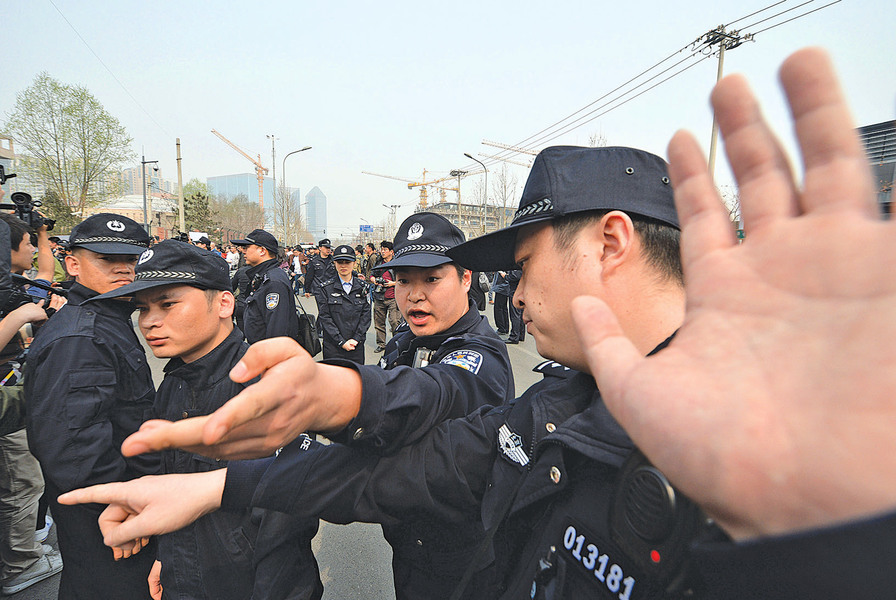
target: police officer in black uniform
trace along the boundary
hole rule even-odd
[[[313,257],[309,262],[306,269],[305,278],[305,296],[309,297],[315,293],[317,288],[324,283],[333,279],[336,277],[336,270],[333,262],[332,247],[329,239],[325,238],[318,242],[319,254]]]
[[[147,580],[154,558],[154,545],[127,560],[115,560],[112,550],[104,545],[95,525],[102,508],[94,505],[72,507],[57,504],[58,494],[89,484],[127,480],[159,471],[158,454],[125,459],[119,451],[122,441],[150,417],[155,393],[150,369],[130,319],[134,304],[119,300],[89,301],[93,297],[133,282],[137,257],[149,247],[150,238],[139,224],[121,215],[102,213],[89,217],[72,230],[70,238],[72,253],[65,258],[68,272],[76,277],[68,295],[69,300],[39,332],[31,346],[26,366],[25,393],[28,403],[27,426],[30,449],[41,464],[64,563],[59,592],[59,599],[128,599],[149,598]]]
[[[249,280],[248,294],[243,319],[246,340],[251,344],[261,340],[274,337],[285,336],[296,339],[298,332],[298,321],[293,290],[287,274],[280,268],[277,257],[279,246],[276,237],[262,229],[255,229],[243,240],[232,240],[233,244],[245,247],[246,264],[250,266],[246,273]]]
[[[675,507],[693,506],[678,493],[669,501],[671,486],[651,487],[661,494],[629,500],[625,464],[635,454],[632,442],[606,409],[592,376],[581,371],[588,367],[573,330],[570,302],[576,293],[601,293],[644,352],[661,351],[683,313],[684,301],[678,250],[678,222],[665,164],[661,158],[636,149],[553,147],[537,155],[515,219],[509,227],[447,250],[448,256],[466,266],[484,271],[522,265],[522,277],[514,302],[530,323],[539,351],[562,362],[540,365],[545,377],[510,405],[473,412],[460,419],[438,420],[467,393],[447,386],[421,388],[419,382],[396,383],[391,394],[365,396],[358,416],[333,438],[384,455],[355,479],[330,492],[343,498],[353,516],[414,514],[420,521],[437,518],[443,523],[468,523],[472,515],[480,515],[482,528],[495,536],[475,558],[464,557],[471,577],[462,598],[602,598],[620,600],[675,598],[699,587],[699,580],[682,567],[702,522],[697,511],[678,514]],[[298,505],[311,500],[275,489],[297,460],[291,444],[280,456],[282,468],[269,468],[257,489],[266,491],[252,500],[268,507],[281,495]],[[414,554],[412,544],[393,543],[395,559],[422,571],[420,555],[439,556],[417,531],[422,546]],[[457,582],[457,563],[441,556],[430,577]],[[571,253],[562,271],[558,273],[555,252]],[[569,291],[553,290],[553,277],[562,275]],[[412,414],[412,426],[382,427]],[[637,303],[646,285],[652,290],[651,303]]]
[[[347,245],[339,245],[332,256],[338,276],[316,287],[315,298],[319,309],[318,318],[323,330],[323,359],[342,358],[364,364],[364,344],[371,321],[371,313],[366,284],[354,273],[355,257],[354,249]]]
[[[394,396],[439,382],[442,387],[458,391],[458,402],[446,406],[439,418],[461,416],[485,404],[500,405],[513,398],[513,377],[505,345],[467,297],[471,272],[456,266],[444,252],[465,239],[462,232],[439,214],[417,213],[404,221],[394,239],[395,258],[380,266],[394,269],[396,276],[396,298],[405,320],[388,343],[378,366],[360,366],[344,360],[324,361],[354,369],[362,377],[362,394],[373,398]],[[372,509],[368,512],[356,512],[356,507],[369,505],[355,495],[363,482],[354,476],[371,464],[371,457],[340,444],[322,445],[303,437],[283,451],[300,462],[302,474],[286,478],[297,487],[287,496],[302,497],[301,506],[271,506],[275,510],[339,522],[358,520],[382,523],[385,537],[393,549],[393,575],[397,598],[404,600],[443,598],[463,573],[484,532],[476,521],[476,511],[466,514],[466,521],[461,524],[411,510],[392,514]],[[361,435],[376,437],[424,426],[413,412],[393,413],[366,426]],[[263,460],[231,463],[235,481],[244,476],[255,483]],[[392,493],[403,495],[402,485],[392,485]],[[250,490],[252,485],[235,484],[239,489]],[[437,404],[439,399],[422,394]]]

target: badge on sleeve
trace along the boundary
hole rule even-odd
[[[498,429],[498,449],[509,460],[522,466],[526,466],[529,462],[529,458],[524,449],[521,436],[510,429],[506,423]]]
[[[279,302],[279,293],[268,293],[265,298],[265,304],[268,310],[273,310],[278,306]]]
[[[467,370],[477,375],[482,365],[483,358],[480,353],[470,350],[457,350],[450,353],[443,358],[439,363],[457,366]]]

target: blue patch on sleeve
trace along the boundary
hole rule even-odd
[[[457,366],[476,374],[478,373],[482,364],[483,358],[480,353],[470,350],[458,350],[450,353],[441,360],[439,364],[445,364]]]

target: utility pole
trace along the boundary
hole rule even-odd
[[[145,231],[149,234],[149,229],[147,205],[147,185],[145,167],[148,164],[157,164],[158,160],[148,161],[145,159],[145,155],[142,155],[141,166],[143,194],[143,226]]]
[[[382,205],[390,211],[390,235],[387,237],[394,238],[396,227],[396,210],[401,206],[397,204],[389,205]]]
[[[276,202],[277,196],[276,173],[275,146],[275,142],[276,138],[274,134],[266,135],[267,138],[271,140],[272,146],[272,169],[273,187],[275,203],[275,211],[277,206]]]
[[[186,232],[185,221],[185,213],[182,180],[182,164],[180,139],[176,137],[177,162],[178,184],[178,198],[179,220],[179,232]]]
[[[730,50],[739,46],[744,42],[753,40],[753,34],[741,35],[739,31],[735,30],[729,32],[725,30],[725,26],[721,25],[715,29],[708,32],[699,38],[696,43],[702,42],[710,48],[717,45],[719,49],[718,54],[719,59],[717,73],[717,83],[721,79],[723,74],[724,56],[726,50]],[[718,125],[714,113],[708,164],[709,175],[714,178],[714,170],[718,131]]]
[[[449,175],[453,177],[457,177],[458,184],[457,185],[458,223],[458,228],[463,230],[462,226],[461,199],[461,179],[466,173],[466,171],[459,170],[455,169],[455,170],[450,171]]]

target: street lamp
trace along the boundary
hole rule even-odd
[[[487,206],[487,197],[488,191],[487,182],[488,170],[483,162],[473,157],[468,153],[464,153],[464,156],[473,160],[478,163],[483,167],[485,174],[485,191],[484,193],[482,231],[484,235],[486,232]]]
[[[143,193],[143,226],[145,231],[149,234],[149,229],[147,209],[147,187],[145,169],[146,164],[157,164],[158,160],[148,161],[145,158],[143,154],[141,162],[141,170]]]
[[[285,173],[285,164],[286,160],[290,155],[305,151],[311,149],[311,146],[307,146],[301,149],[289,152],[284,157],[282,161],[282,167],[281,172],[282,184],[284,188],[284,195],[287,189]],[[285,228],[286,230],[286,223],[283,224],[284,230],[283,235],[286,235]],[[275,196],[277,192],[275,187]],[[301,212],[301,206],[300,209]]]

